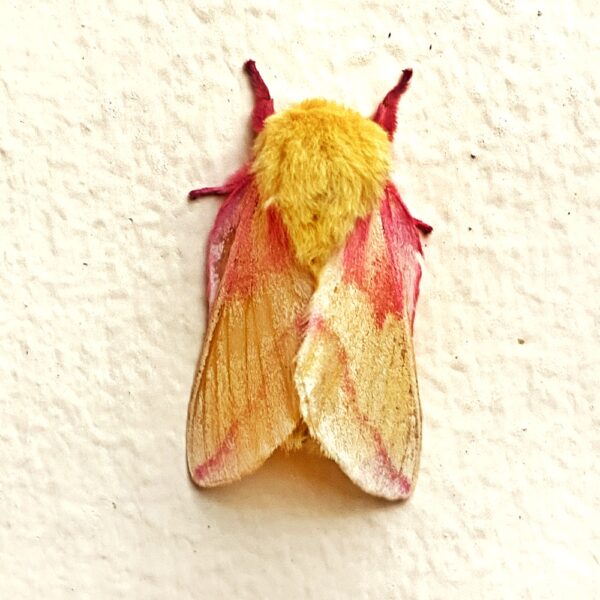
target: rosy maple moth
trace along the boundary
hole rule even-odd
[[[250,160],[223,185],[190,191],[190,199],[212,194],[226,195],[209,236],[207,266],[208,326],[189,405],[187,427],[187,459],[192,480],[202,488],[228,483],[256,470],[278,447],[296,448],[309,438],[366,492],[392,500],[409,497],[416,483],[421,447],[421,418],[412,335],[421,274],[419,256],[422,252],[418,231],[429,233],[432,227],[411,216],[390,178],[392,141],[395,130],[398,101],[407,88],[413,71],[405,69],[398,84],[385,96],[371,120],[333,101],[311,98],[276,114],[270,94],[253,61],[244,63],[256,98],[251,123],[256,135]]]

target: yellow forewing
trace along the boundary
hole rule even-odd
[[[298,356],[295,379],[300,396],[301,413],[312,435],[318,439],[325,453],[335,460],[351,479],[367,492],[390,499],[406,498],[412,492],[417,476],[421,442],[421,415],[413,350],[410,312],[416,278],[411,269],[418,269],[416,245],[411,249],[416,232],[401,227],[413,227],[396,208],[386,205],[384,219],[379,209],[360,224],[347,245],[325,268],[311,301],[309,326]],[[405,273],[396,272],[392,252],[405,250]],[[386,235],[385,226],[397,228],[392,233],[401,235]],[[347,276],[352,269],[360,273],[355,276]],[[395,241],[406,247],[394,248]]]
[[[213,486],[235,480],[259,467],[268,457],[295,429],[300,419],[297,394],[293,382],[293,362],[300,343],[300,323],[312,291],[311,277],[298,269],[292,258],[280,223],[274,214],[257,208],[256,192],[251,186],[242,200],[241,214],[222,279],[210,317],[203,350],[189,405],[187,429],[187,454],[189,470],[195,482],[203,486]]]

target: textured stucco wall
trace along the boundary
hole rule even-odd
[[[591,598],[600,596],[598,437],[599,337],[599,28],[595,2],[523,2],[500,0],[465,2],[318,1],[302,2],[1,2],[0,6],[0,249],[3,263],[0,275],[0,598]],[[183,456],[187,400],[204,326],[204,244],[219,201],[188,205],[184,194],[192,186],[222,182],[249,154],[251,93],[240,66],[247,57],[255,58],[280,108],[312,94],[338,99],[368,115],[406,65],[415,68],[412,88],[401,104],[394,179],[412,211],[436,227],[426,244],[426,270],[415,330],[424,418],[422,469],[416,493],[407,504],[390,504],[366,497],[324,459],[277,456],[254,476],[229,488],[201,493],[188,480]]]

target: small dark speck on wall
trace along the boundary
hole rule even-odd
[[[521,338],[518,338],[517,340],[520,345],[523,345],[525,342],[525,340]]]
[[[391,38],[391,33],[392,32],[388,33],[388,39]]]
[[[477,154],[471,153],[470,155],[471,159],[476,159],[477,156],[475,155]]]
[[[542,11],[540,10],[537,11],[537,16],[540,17],[538,16],[542,16]]]
[[[433,49],[432,48],[432,44],[429,45],[429,50]]]

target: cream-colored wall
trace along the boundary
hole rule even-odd
[[[0,8],[1,190],[0,389],[0,598],[273,598],[533,598],[594,598],[600,594],[598,438],[599,338],[599,27],[596,2],[518,2],[511,0],[401,3],[389,1],[231,2],[3,2]],[[426,243],[426,270],[415,328],[424,419],[422,467],[416,493],[407,504],[390,504],[366,497],[324,459],[277,456],[254,476],[225,489],[200,493],[188,480],[183,456],[187,400],[204,325],[204,246],[219,200],[186,203],[188,188],[221,182],[249,156],[251,93],[241,68],[247,57],[255,58],[280,108],[311,95],[324,95],[369,114],[407,65],[415,68],[412,88],[401,104],[393,177],[411,210],[436,228]]]

